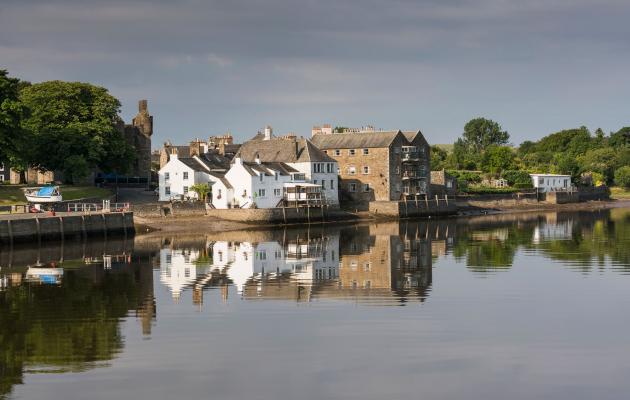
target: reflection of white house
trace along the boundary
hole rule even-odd
[[[573,230],[573,220],[560,221],[562,222],[551,223],[547,222],[538,224],[534,229],[532,241],[533,244],[539,244],[546,241],[559,240],[566,240],[571,239]]]
[[[63,268],[34,267],[29,267],[26,273],[26,280],[46,284],[59,284],[63,277]]]
[[[264,163],[282,163],[291,168],[296,172],[301,173],[305,182],[322,187],[321,191],[326,201],[330,204],[338,204],[338,165],[336,161],[314,145],[310,140],[303,138],[298,138],[292,135],[284,137],[273,137],[271,126],[267,127],[264,132],[257,135],[252,139],[242,144],[236,156],[244,163],[253,163],[257,161]],[[235,183],[230,180],[231,185]]]
[[[339,245],[337,236],[308,242],[293,242],[284,247],[276,241],[255,243],[245,242],[216,242],[213,247],[213,268],[227,269],[227,275],[240,293],[244,287],[250,281],[258,286],[263,285],[262,276],[277,276],[288,273],[292,274],[292,278],[307,283],[320,279],[335,279],[338,275],[338,257]]]
[[[532,181],[533,187],[537,189],[542,192],[561,191],[566,191],[571,189],[571,175],[543,174],[530,174]]]
[[[200,253],[198,250],[175,250],[168,248],[160,249],[160,281],[170,289],[173,299],[178,300],[183,289],[193,283],[198,276],[206,275],[209,271],[210,267],[207,265],[197,265],[196,261],[198,260]]]
[[[164,201],[188,199],[196,199],[198,194],[190,189],[195,184],[211,184],[219,180],[227,169],[227,163],[222,156],[215,154],[205,154],[201,156],[194,155],[192,158],[178,158],[177,154],[172,153],[167,164],[159,170],[159,201]]]

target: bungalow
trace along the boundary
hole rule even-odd
[[[270,208],[302,202],[317,205],[322,203],[322,187],[305,181],[305,174],[282,162],[262,162],[257,154],[254,162],[246,162],[237,156],[229,170],[212,184],[212,204],[216,209],[239,208]]]
[[[532,181],[533,187],[537,189],[541,192],[564,191],[568,191],[572,189],[571,179],[571,175],[545,174],[530,174]]]
[[[189,157],[179,158],[177,153],[173,152],[170,156],[169,161],[159,171],[159,201],[165,201],[191,199],[197,199],[197,193],[191,190],[192,185],[205,183],[211,185],[222,178],[229,166],[229,162],[223,157],[217,154],[211,153]]]

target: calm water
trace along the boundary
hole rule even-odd
[[[627,399],[630,391],[630,209],[591,213],[555,213],[488,216],[469,219],[230,233],[184,237],[139,236],[133,240],[95,241],[0,249],[0,398],[19,399],[345,399],[543,399]]]

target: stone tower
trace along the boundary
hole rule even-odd
[[[136,158],[131,170],[128,175],[132,177],[138,177],[146,179],[146,186],[148,187],[151,180],[151,137],[153,133],[153,118],[148,111],[148,101],[143,99],[139,101],[139,110],[137,115],[133,118],[132,123],[124,126],[124,134],[127,141],[135,150]]]

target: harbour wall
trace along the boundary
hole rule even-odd
[[[26,215],[21,218],[0,219],[0,245],[8,245],[20,242],[56,240],[75,237],[104,236],[118,236],[133,235],[135,231],[132,212],[115,212],[113,213],[54,216],[36,216]]]
[[[369,203],[369,210],[372,215],[377,218],[404,218],[423,217],[443,215],[451,215],[457,213],[457,206],[454,201],[446,199],[416,199],[418,200],[400,201],[374,201]]]

